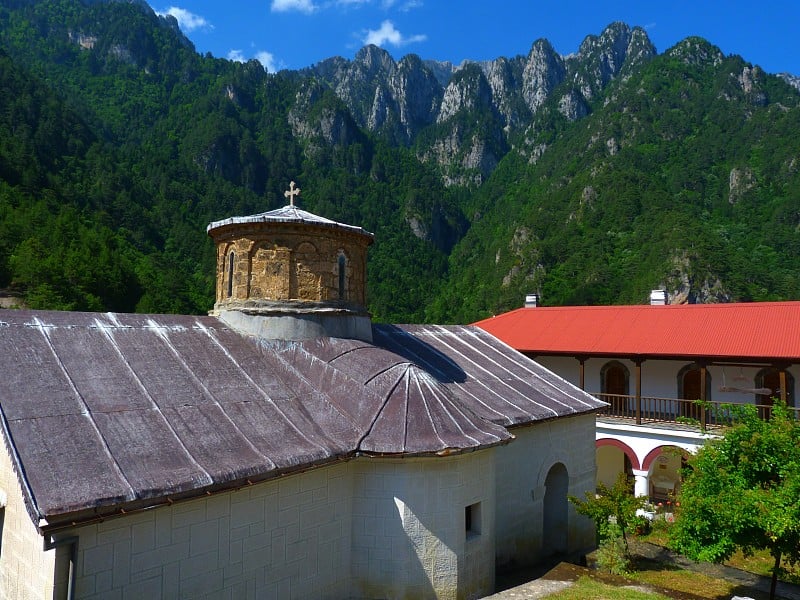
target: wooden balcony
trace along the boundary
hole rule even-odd
[[[624,395],[593,393],[595,397],[608,403],[609,407],[598,412],[597,416],[629,420],[639,425],[660,424],[679,424],[683,426],[695,426],[702,430],[719,428],[731,424],[731,404],[717,401],[704,401],[701,405],[699,401],[682,399]],[[759,415],[765,419],[769,419],[772,405],[756,405]],[[796,418],[800,419],[800,408],[790,407],[789,410],[794,412]]]

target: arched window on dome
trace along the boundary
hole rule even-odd
[[[227,297],[230,298],[233,294],[233,282],[234,268],[235,254],[232,250],[228,257],[227,280]]]
[[[338,265],[338,296],[339,300],[346,300],[346,258],[343,252],[339,252],[337,263]]]

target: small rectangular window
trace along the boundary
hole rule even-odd
[[[479,502],[465,507],[465,531],[467,539],[480,535],[481,531],[481,503]]]

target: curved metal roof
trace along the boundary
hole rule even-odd
[[[604,405],[475,327],[374,326],[374,343],[328,338],[299,342],[261,341],[235,332],[213,317],[20,311],[2,311],[0,318],[0,407],[5,440],[17,468],[32,517],[56,522],[88,512],[101,514],[152,505],[170,498],[196,495],[367,453],[383,455],[432,455],[475,450],[512,440],[506,427],[596,410]]]
[[[207,233],[226,226],[244,224],[271,223],[282,223],[312,225],[342,230],[351,233],[359,234],[369,238],[370,240],[374,239],[374,235],[360,227],[334,221],[300,209],[293,205],[287,205],[281,208],[262,213],[246,216],[231,217],[210,223],[207,227]]]

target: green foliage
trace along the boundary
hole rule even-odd
[[[782,559],[793,565],[800,560],[800,422],[777,400],[769,420],[760,419],[754,406],[735,407],[735,424],[723,437],[707,443],[689,462],[692,469],[688,472],[681,488],[679,513],[671,533],[671,546],[694,560],[714,562],[726,561],[738,548],[747,556],[760,549],[767,549],[775,560],[773,572],[773,592]]]
[[[242,64],[197,55],[176,28],[136,3],[109,2],[85,4],[71,0],[51,0],[0,6],[0,198],[0,286],[22,291],[29,306],[37,308],[203,313],[212,307],[214,278],[213,245],[204,232],[209,221],[276,208],[284,203],[282,193],[289,180],[297,180],[303,189],[302,207],[326,217],[359,225],[378,234],[368,262],[370,307],[376,320],[421,321],[446,273],[446,254],[463,232],[466,222],[450,191],[405,148],[393,148],[359,133],[355,144],[327,147],[311,160],[294,134],[288,117],[302,79],[292,73],[269,76],[257,62]],[[304,116],[309,119],[343,107],[327,90]]]
[[[597,566],[600,570],[608,572],[615,575],[624,575],[628,573],[630,569],[630,559],[628,553],[628,547],[621,528],[614,524],[608,524],[605,526],[606,534],[601,540],[595,553]]]
[[[575,507],[577,513],[588,517],[594,522],[600,542],[610,540],[617,536],[621,538],[624,548],[624,553],[627,554],[627,535],[635,530],[636,520],[636,511],[643,506],[645,501],[644,497],[636,498],[633,493],[633,485],[625,473],[620,473],[613,486],[609,487],[602,483],[598,484],[597,492],[586,491],[585,500],[569,495],[569,500]],[[614,542],[609,541],[609,552],[614,548]]]
[[[213,247],[204,230],[209,221],[278,208],[287,182],[295,179],[303,189],[302,207],[326,217],[362,226],[378,236],[369,256],[368,304],[375,320],[466,322],[519,306],[525,293],[538,291],[547,305],[641,302],[652,287],[688,287],[688,295],[747,301],[800,298],[796,259],[800,252],[800,95],[777,78],[753,69],[748,92],[738,81],[746,65],[739,57],[694,62],[687,48],[626,68],[625,77],[593,91],[589,116],[571,123],[559,110],[559,98],[572,90],[568,81],[533,116],[523,103],[512,111],[531,125],[505,138],[502,119],[488,103],[490,90],[478,66],[466,67],[455,76],[474,86],[480,103],[442,123],[428,125],[406,139],[392,139],[399,125],[392,114],[374,136],[358,130],[374,99],[363,97],[349,115],[342,101],[303,71],[268,75],[256,61],[241,64],[198,54],[174,24],[137,2],[7,1],[0,9],[0,288],[14,288],[36,307],[204,313],[213,303]],[[479,139],[500,163],[486,182],[458,165],[446,173],[419,158],[452,133],[462,140]],[[333,114],[347,131],[328,145],[319,135],[300,135],[296,119],[324,120]],[[463,187],[443,185],[442,175],[473,183]],[[715,49],[701,40],[691,41],[711,57]],[[294,112],[303,89],[309,106]],[[522,63],[513,60],[514,78],[522,77]],[[732,172],[742,184],[731,192]]]
[[[483,317],[520,306],[525,293],[538,291],[546,305],[641,303],[652,288],[665,286],[705,301],[762,301],[800,297],[793,257],[798,248],[800,170],[793,166],[800,149],[800,95],[774,77],[757,72],[755,77],[764,97],[745,93],[735,81],[747,65],[738,57],[695,65],[663,54],[636,70],[631,77],[613,82],[585,118],[570,124],[553,108],[559,94],[538,112],[526,139],[518,144],[521,149],[547,146],[532,165],[512,150],[472,200],[467,214],[476,220],[451,255],[448,293],[454,298],[475,295],[464,313],[455,313],[455,319]],[[749,180],[747,185],[730,188],[733,172]]]

